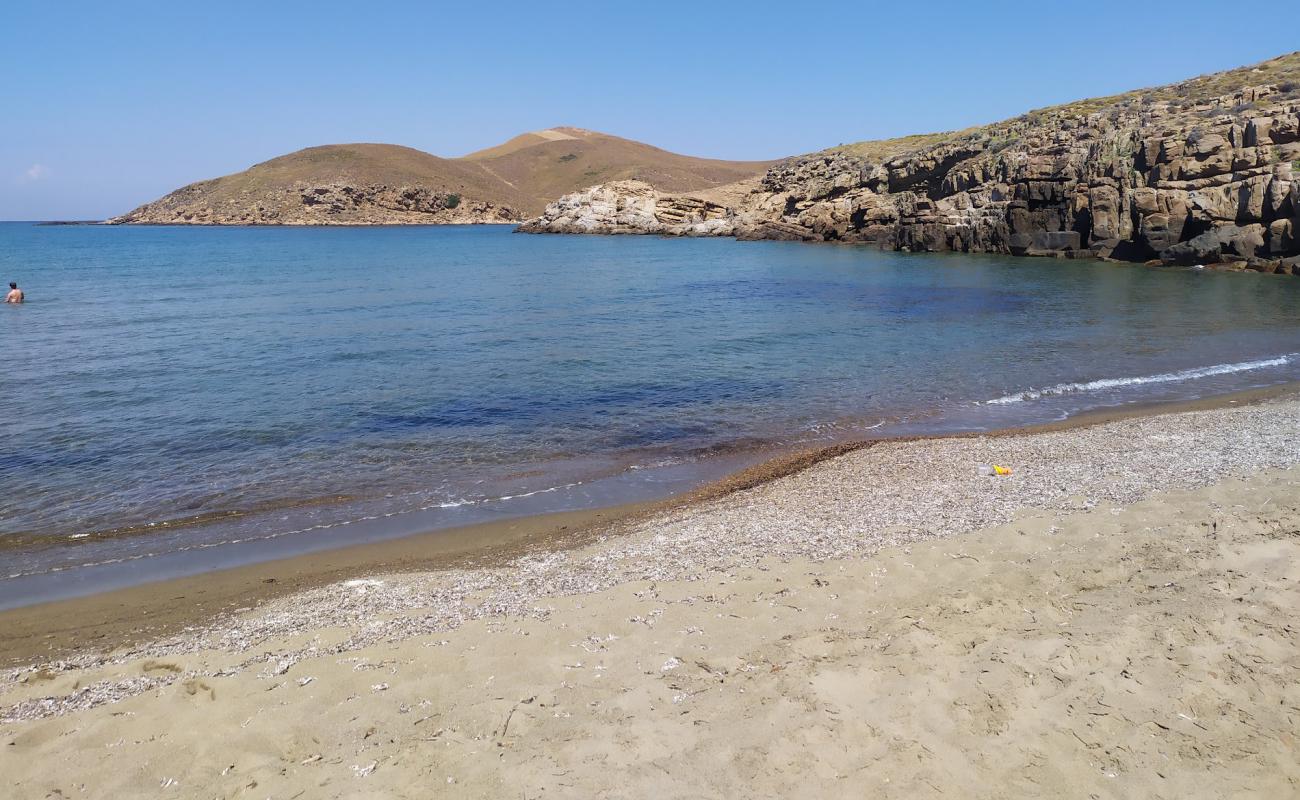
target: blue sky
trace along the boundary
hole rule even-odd
[[[0,5],[0,219],[98,218],[122,212],[194,180],[226,174],[303,146],[346,141],[394,142],[450,157],[497,143],[524,131],[565,124],[601,130],[696,156],[761,159],[811,151],[842,142],[959,128],[1013,116],[1031,108],[1167,82],[1254,62],[1300,48],[1295,26],[1275,15],[1232,13],[1220,2],[1006,2],[704,3],[645,2],[559,3],[309,2],[95,3],[6,0]]]

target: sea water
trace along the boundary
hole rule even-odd
[[[663,497],[780,450],[851,438],[986,430],[1058,419],[1101,407],[1197,397],[1294,380],[1300,373],[1300,280],[1285,277],[964,254],[895,254],[861,246],[642,237],[526,236],[503,227],[262,228],[55,226],[0,223],[0,281],[18,280],[29,302],[0,310],[0,606],[383,537],[515,515]]]

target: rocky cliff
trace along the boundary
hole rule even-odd
[[[721,201],[719,191],[669,195],[637,182],[610,183],[561,198],[519,229],[525,232],[636,233],[871,243],[894,250],[950,250],[1067,257],[1086,256],[1187,265],[1200,264],[1300,274],[1300,66],[1300,52],[1250,67],[1153,89],[1050,108],[974,130],[901,141],[920,147],[854,146],[789,160],[770,168],[761,180]]]

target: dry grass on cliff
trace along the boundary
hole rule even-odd
[[[1275,84],[1282,88],[1285,93],[1294,96],[1300,93],[1300,50],[1253,65],[1225,72],[1202,76],[1149,91],[1157,100],[1173,100],[1179,97],[1197,97],[1208,98],[1235,93],[1244,87],[1266,84]],[[1143,91],[1130,94],[1144,94]]]
[[[831,154],[841,153],[862,158],[876,163],[901,155],[910,153],[967,135],[977,129],[972,128],[963,130],[924,134],[916,134],[881,140],[869,140],[846,144],[842,144],[824,151]]]
[[[1271,84],[1279,87],[1283,96],[1300,97],[1300,51],[1224,72],[1206,75],[1159,87],[1140,89],[1114,95],[1091,98],[1032,110],[1016,118],[957,131],[913,135],[881,140],[869,140],[828,148],[824,153],[844,153],[878,163],[966,137],[989,138],[1006,143],[1016,139],[1015,130],[1025,124],[1036,125],[1063,118],[1079,118],[1110,109],[1130,107],[1145,103],[1165,102],[1192,108],[1235,93],[1247,87]]]
[[[1168,85],[1142,89],[1105,97],[1090,98],[1065,104],[1033,110],[1023,116],[1030,118],[1043,117],[1084,116],[1111,108],[1146,103],[1165,102],[1190,106],[1207,103],[1218,98],[1234,94],[1247,87],[1271,84],[1281,87],[1284,94],[1300,95],[1300,51],[1258,63],[1223,72],[1204,75]]]

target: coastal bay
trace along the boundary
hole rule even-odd
[[[1300,56],[1291,26],[1189,0],[1142,6],[1098,1],[1012,10],[952,2],[928,7],[922,37],[910,4],[457,5],[452,3],[187,5],[18,4],[0,11],[9,123],[0,129],[0,612],[0,799],[412,798],[1084,798],[1300,798]]]
[[[314,552],[544,514],[661,501],[773,457],[856,441],[1001,430],[1287,383],[1300,377],[1300,286],[1282,276],[1213,274],[1073,261],[1042,268],[1005,256],[883,253],[872,248],[651,238],[520,237],[501,227],[275,229],[5,226],[0,231],[11,252],[41,268],[46,283],[0,320],[19,381],[0,398],[12,435],[1,442],[0,608],[55,600]],[[116,285],[143,299],[124,305],[102,291]]]

